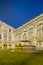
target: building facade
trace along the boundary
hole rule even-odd
[[[11,49],[15,48],[15,46],[14,41],[15,43],[14,36],[15,38],[14,33],[16,30],[12,27],[8,25],[1,21],[0,22],[0,49]]]
[[[15,36],[17,45],[22,44],[20,45],[25,45],[30,46],[28,45],[36,46],[36,49],[43,49],[43,14],[42,14],[38,16],[32,20],[28,22],[22,26],[17,29],[16,34]]]
[[[15,47],[15,45],[20,45],[18,44],[29,46],[36,46],[36,49],[43,49],[43,14],[42,14],[38,16],[32,20],[31,20],[25,24],[20,27],[16,29],[15,29],[12,27],[6,24],[1,21],[0,22],[0,48],[5,49],[10,49],[10,48],[14,49]]]

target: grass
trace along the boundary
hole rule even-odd
[[[17,52],[12,52],[9,50],[0,50],[0,65],[43,65],[43,51],[39,53],[29,53]]]

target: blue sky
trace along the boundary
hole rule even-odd
[[[14,27],[15,28],[17,28],[24,24],[30,20],[34,18],[42,13],[43,13],[43,0],[0,0],[0,20],[1,20],[10,25]]]

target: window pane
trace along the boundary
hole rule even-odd
[[[9,29],[9,32],[11,32],[11,29]]]
[[[1,33],[0,35],[0,40],[1,38]]]

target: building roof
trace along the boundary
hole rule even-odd
[[[9,25],[0,20],[0,24],[1,23],[9,27],[10,29],[10,27],[15,30],[15,31],[20,29],[27,25],[28,24],[32,22],[33,22],[39,18],[43,17],[43,13],[33,19],[29,21],[23,25],[16,29]]]
[[[3,24],[9,28],[11,28],[16,31],[16,29],[9,25],[0,20],[0,23]]]
[[[39,15],[33,19],[29,21],[25,24],[21,26],[18,28],[16,29],[18,30],[22,28],[28,24],[32,22],[33,22],[39,18],[43,17],[43,13]]]

